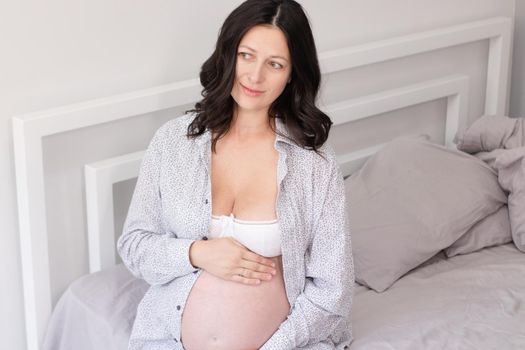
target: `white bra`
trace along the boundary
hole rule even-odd
[[[209,235],[212,238],[225,237],[230,236],[234,238],[240,243],[250,250],[260,255],[267,257],[273,257],[281,255],[281,246],[279,225],[277,220],[253,221],[241,220],[234,217],[232,212],[229,216],[225,215],[216,216],[212,214],[212,220]]]

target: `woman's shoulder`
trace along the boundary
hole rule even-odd
[[[165,122],[157,129],[153,138],[158,140],[164,144],[172,144],[187,139],[184,137],[187,133],[187,130],[189,125],[195,117],[194,113],[187,113],[178,116]]]
[[[187,129],[189,125],[195,117],[195,113],[187,113],[178,116],[165,122],[165,123],[161,125],[157,132],[163,134],[172,136],[186,134]]]
[[[300,155],[307,159],[311,166],[318,168],[323,168],[328,169],[332,167],[337,161],[336,153],[333,147],[326,142],[317,148],[317,152],[311,149],[302,148],[298,151]]]
[[[294,168],[293,173],[297,175],[298,181],[303,181],[305,177],[310,177],[316,181],[322,181],[330,178],[338,166],[336,154],[332,146],[326,143],[325,143],[317,148],[317,152],[311,149],[307,149],[300,147],[290,147],[288,152],[287,163],[289,168]]]
[[[334,148],[327,142],[323,143],[318,149],[319,154],[317,154],[318,159],[322,161],[332,161],[336,160],[336,154]]]

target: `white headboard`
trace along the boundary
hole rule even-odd
[[[154,88],[34,113],[13,117],[13,127],[24,294],[27,341],[29,350],[39,349],[52,308],[52,302],[50,274],[42,141],[44,137],[99,124],[106,123],[179,106],[191,104],[199,100],[201,87],[198,80],[194,79]],[[498,17],[336,50],[320,54],[320,64],[324,75],[377,63],[487,39],[489,43],[484,113],[489,114],[505,115],[506,109],[512,27],[512,18]],[[466,127],[468,107],[469,76],[458,73],[391,89],[319,107],[332,118],[335,126],[374,116],[383,113],[446,97],[447,103],[444,145],[454,147],[452,140],[457,130]],[[136,177],[143,153],[137,152],[99,161],[85,165],[86,206],[88,225],[89,266],[91,273],[116,263],[114,219],[113,214],[113,184]],[[345,176],[359,168],[365,160],[383,145],[379,144],[371,147],[340,155],[339,160]]]

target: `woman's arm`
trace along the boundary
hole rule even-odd
[[[290,314],[268,341],[259,350],[280,350],[300,348],[323,342],[324,346],[328,343],[338,344],[343,336],[351,337],[350,312],[351,308],[354,282],[354,269],[348,217],[346,211],[345,191],[343,177],[336,160],[335,152],[329,147],[327,153],[328,165],[323,172],[328,181],[318,203],[319,215],[315,225],[314,236],[305,258],[306,278],[304,291],[297,298]]]
[[[122,233],[117,243],[117,250],[124,263],[134,276],[141,278],[151,285],[164,284],[176,278],[198,270],[190,264],[189,249],[194,240],[177,238],[175,233],[166,232],[162,224],[162,218],[161,195],[159,187],[160,170],[162,161],[162,153],[168,139],[168,129],[170,121],[157,130],[144,155],[136,185]]]

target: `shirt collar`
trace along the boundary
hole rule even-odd
[[[275,118],[275,125],[277,133],[276,132],[276,137],[274,145],[277,149],[279,143],[285,143],[290,145],[297,146],[293,141],[288,138],[291,138],[287,128],[283,121],[279,118]],[[200,145],[211,142],[211,131],[207,128],[204,133],[198,137],[197,136],[196,142]],[[281,136],[280,134],[285,135]]]
[[[276,134],[276,139],[275,143],[280,142],[286,143],[293,146],[297,146],[293,140],[289,140],[293,138],[291,137],[287,127],[284,123],[281,118],[275,118],[276,131],[280,132]],[[283,136],[279,135],[281,134],[285,135]]]

